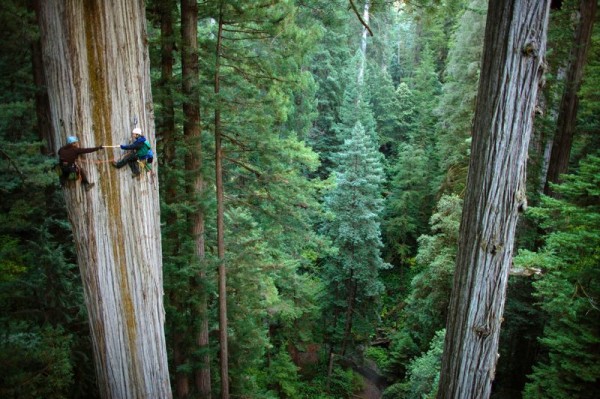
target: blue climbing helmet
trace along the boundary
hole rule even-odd
[[[67,139],[67,144],[72,144],[78,142],[78,141],[77,137],[73,136],[69,136]]]

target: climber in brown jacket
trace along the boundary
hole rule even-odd
[[[78,139],[74,136],[67,137],[67,144],[59,149],[58,153],[59,157],[59,164],[61,169],[60,182],[63,187],[68,179],[77,179],[78,176],[81,176],[82,182],[86,191],[90,190],[94,185],[94,183],[90,183],[87,178],[85,171],[77,162],[79,155],[94,152],[103,149],[103,146],[101,146],[90,148],[79,148],[79,144]]]

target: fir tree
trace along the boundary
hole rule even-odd
[[[441,173],[447,175],[442,187],[444,191],[455,193],[463,192],[466,181],[471,132],[471,125],[474,113],[480,69],[487,0],[471,0],[468,7],[461,16],[452,40],[454,44],[450,49],[444,75],[444,82],[439,104],[436,112],[439,116],[438,129],[440,133],[436,149],[440,162]]]
[[[522,251],[514,262],[521,266],[542,268],[543,275],[535,284],[535,294],[547,319],[540,342],[547,351],[547,355],[538,362],[530,376],[531,382],[525,386],[524,398],[594,398],[600,378],[600,356],[597,350],[600,340],[600,311],[596,302],[600,294],[600,252],[600,170],[600,156],[591,154],[581,162],[578,173],[564,176],[564,183],[552,188],[562,199],[543,198],[540,208],[531,208],[529,213],[539,220],[541,227],[546,231],[543,248],[538,253]]]
[[[327,311],[333,318],[329,317],[333,342],[342,354],[352,343],[368,341],[376,321],[378,296],[383,292],[383,284],[378,275],[380,270],[386,268],[387,264],[381,259],[380,216],[382,209],[381,187],[384,179],[381,157],[372,139],[358,121],[355,126],[350,137],[346,139],[341,149],[335,174],[335,188],[325,200],[333,218],[327,225],[327,232],[339,252],[329,260],[323,274],[328,288]]]

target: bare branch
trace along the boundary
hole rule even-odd
[[[23,181],[25,179],[24,175],[20,170],[17,165],[13,160],[4,150],[0,149],[0,153],[8,160],[10,165],[12,165]]]
[[[365,21],[363,19],[355,5],[353,1],[354,0],[349,0],[351,7],[355,13],[362,25],[366,28],[370,35],[370,36],[374,36],[372,31]]]

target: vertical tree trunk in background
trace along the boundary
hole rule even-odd
[[[573,139],[575,131],[579,99],[578,92],[580,88],[588,50],[591,43],[592,32],[597,8],[597,0],[581,0],[577,24],[574,35],[565,84],[565,88],[560,105],[556,131],[553,142],[544,191],[549,196],[552,192],[549,183],[559,183],[561,174],[567,173]]]
[[[77,181],[67,185],[64,190],[69,219],[72,225],[89,318],[100,394],[104,398],[171,398],[164,329],[164,319],[158,181],[147,176],[133,180],[130,173],[110,167],[107,159],[122,155],[119,149],[107,149],[83,157],[82,163],[95,187],[86,193]],[[154,127],[143,1],[109,2],[98,0],[77,1],[47,0],[40,3],[39,16],[44,64],[54,130],[55,152],[68,135],[77,135],[83,147],[121,143],[130,135],[132,120],[136,117],[149,140],[154,143]]]
[[[528,146],[532,128],[534,109],[546,46],[546,34],[550,0],[491,0],[489,5],[477,107],[474,120],[470,167],[461,223],[459,244],[453,290],[450,304],[440,380],[437,398],[460,398],[483,399],[489,397],[497,360],[498,343],[506,293],[507,279],[513,252],[514,236],[519,211],[525,204],[525,171]]]
[[[222,48],[223,17],[221,8],[219,15],[214,86],[214,90],[216,99],[215,110],[215,167],[217,206],[217,241],[219,264],[218,270],[219,288],[219,325],[221,385],[221,399],[229,399],[228,355],[228,334],[226,275],[224,235],[224,193],[222,173],[222,161],[223,157],[221,143],[221,118],[219,92],[220,92],[220,60]]]
[[[173,76],[175,35],[173,27],[175,11],[177,7],[177,0],[163,0],[156,3],[155,12],[160,22],[161,70],[161,76],[157,86],[158,100],[161,106],[161,114],[157,121],[157,135],[161,140],[161,158],[166,171],[163,180],[166,184],[164,200],[167,206],[173,205],[181,196],[180,192],[181,188],[178,184],[175,171],[177,169],[175,149],[177,139],[175,123],[174,87]],[[187,398],[190,392],[189,375],[185,371],[181,371],[178,367],[186,363],[190,349],[185,345],[186,339],[186,333],[179,330],[180,326],[176,321],[169,325],[172,354],[172,362],[175,370],[174,377],[174,385],[176,398]],[[173,226],[178,225],[176,212],[166,212],[167,233],[166,240],[170,256],[177,256],[180,250],[179,230]],[[179,311],[185,312],[181,303],[179,293],[172,289],[168,292],[171,306]]]
[[[199,78],[199,56],[197,35],[198,15],[198,6],[196,0],[181,0],[182,63],[182,79],[184,99],[183,105],[184,117],[184,135],[188,148],[185,163],[186,171],[190,174],[191,183],[186,190],[189,198],[200,198],[204,190],[204,180],[201,172],[202,158],[200,117]],[[209,343],[207,305],[207,295],[203,292],[198,292],[200,299],[199,307],[196,311],[200,320],[200,330],[197,334],[197,343],[203,353],[200,360],[200,369],[195,371],[195,381],[196,387],[202,398],[210,398],[211,393],[210,372],[210,361],[207,350]],[[194,201],[197,208],[191,218],[190,224],[195,242],[195,255],[201,261],[200,281],[205,279],[204,265],[205,251],[204,212],[201,205]],[[196,289],[200,291],[202,288],[196,285]]]
[[[46,154],[55,148],[50,110],[49,98],[46,88],[44,73],[41,44],[40,39],[33,43],[32,54],[33,76],[36,89],[35,102],[37,125],[38,136],[45,144],[45,148],[42,149],[42,153]],[[33,0],[30,5],[30,10],[34,11],[37,17],[39,17],[40,3],[41,0]]]
[[[358,76],[358,84],[362,85],[364,81],[364,74],[366,66],[367,49],[367,45],[368,31],[365,25],[363,28],[361,39],[361,45],[360,49],[361,53],[361,59],[359,71]],[[369,23],[370,15],[369,10],[370,2],[371,1],[367,0],[364,5],[363,14],[363,21],[367,26]]]
[[[165,164],[171,164],[175,156],[174,144],[175,138],[175,120],[174,111],[173,88],[174,44],[175,40],[173,26],[173,14],[176,7],[176,0],[161,0],[157,5],[157,10],[160,20],[161,72],[161,76],[158,87],[161,93],[160,99],[162,107],[162,113],[163,117],[159,126],[157,126],[157,136],[162,137],[163,145],[162,157]],[[169,183],[168,191],[176,186]],[[167,196],[175,199],[175,194],[173,196]]]
[[[351,340],[353,322],[353,318],[355,311],[356,293],[357,281],[353,277],[353,271],[351,271],[350,277],[347,283],[348,287],[348,292],[346,300],[347,302],[346,317],[344,330],[344,334],[340,351],[340,355],[344,356],[347,348]]]

